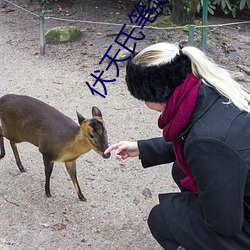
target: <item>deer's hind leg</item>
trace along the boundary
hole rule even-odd
[[[25,172],[26,171],[23,166],[20,159],[16,144],[15,142],[10,140],[10,144],[13,151],[15,157],[16,163],[18,167],[21,172]]]
[[[86,199],[82,193],[77,179],[76,172],[76,163],[75,161],[71,161],[69,162],[65,162],[65,165],[68,172],[70,176],[72,181],[73,181],[74,186],[80,200],[82,201],[86,201]]]
[[[0,155],[0,159],[2,159],[5,155],[4,141],[2,128],[0,125],[0,148],[1,152]]]

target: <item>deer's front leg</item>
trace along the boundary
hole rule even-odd
[[[83,195],[80,188],[77,178],[76,173],[76,161],[71,161],[69,162],[65,162],[65,165],[68,172],[70,176],[72,181],[73,181],[74,186],[80,200],[82,201],[86,201],[86,199]]]

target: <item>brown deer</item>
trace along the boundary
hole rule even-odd
[[[89,119],[84,118],[81,114],[77,112],[78,121],[80,126],[71,119],[56,109],[43,102],[28,96],[9,94],[0,98],[0,119],[1,123],[0,130],[0,147],[1,151],[0,158],[5,156],[4,142],[3,137],[9,139],[17,164],[21,172],[26,172],[20,160],[16,144],[23,142],[28,142],[38,147],[43,156],[46,180],[45,183],[45,192],[47,197],[51,197],[50,188],[50,179],[53,168],[54,162],[64,162],[67,170],[72,180],[80,201],[86,201],[78,183],[76,173],[76,161],[79,156],[86,153],[92,149],[105,158],[109,158],[111,154],[103,154],[108,147],[107,134],[101,112],[97,107],[92,107],[92,112],[93,118]]]

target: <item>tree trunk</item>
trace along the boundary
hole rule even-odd
[[[173,4],[171,16],[171,22],[175,24],[180,25],[192,24],[194,21],[195,16],[196,12],[196,8],[198,3],[198,0],[173,0]]]

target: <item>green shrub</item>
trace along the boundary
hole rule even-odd
[[[236,15],[237,10],[244,10],[242,9],[246,8],[250,9],[250,0],[231,0],[214,0],[213,4],[216,5],[221,6],[222,11],[226,14],[230,14],[230,12],[235,19]]]
[[[235,19],[238,10],[240,11],[246,8],[250,9],[250,0],[208,0],[208,10],[210,14],[214,15],[217,6],[220,6],[224,14],[231,14]],[[169,0],[167,3],[162,6],[163,8],[163,13],[166,14],[171,14],[171,8],[172,10],[171,1],[175,1],[173,0]],[[155,7],[154,1],[149,2],[148,0],[144,0],[140,2],[143,4],[147,4],[150,8]],[[199,0],[198,4],[197,5],[197,13],[200,13],[202,9],[203,3],[204,0]],[[162,10],[158,9],[156,10],[159,12]],[[138,2],[138,0],[131,0],[134,1]],[[194,1],[192,0],[186,0],[189,1]]]
[[[216,10],[216,7],[211,0],[208,0],[208,12],[212,15],[214,15],[214,11]],[[199,0],[198,4],[196,10],[197,8],[197,13],[200,13],[203,7],[203,0]]]

